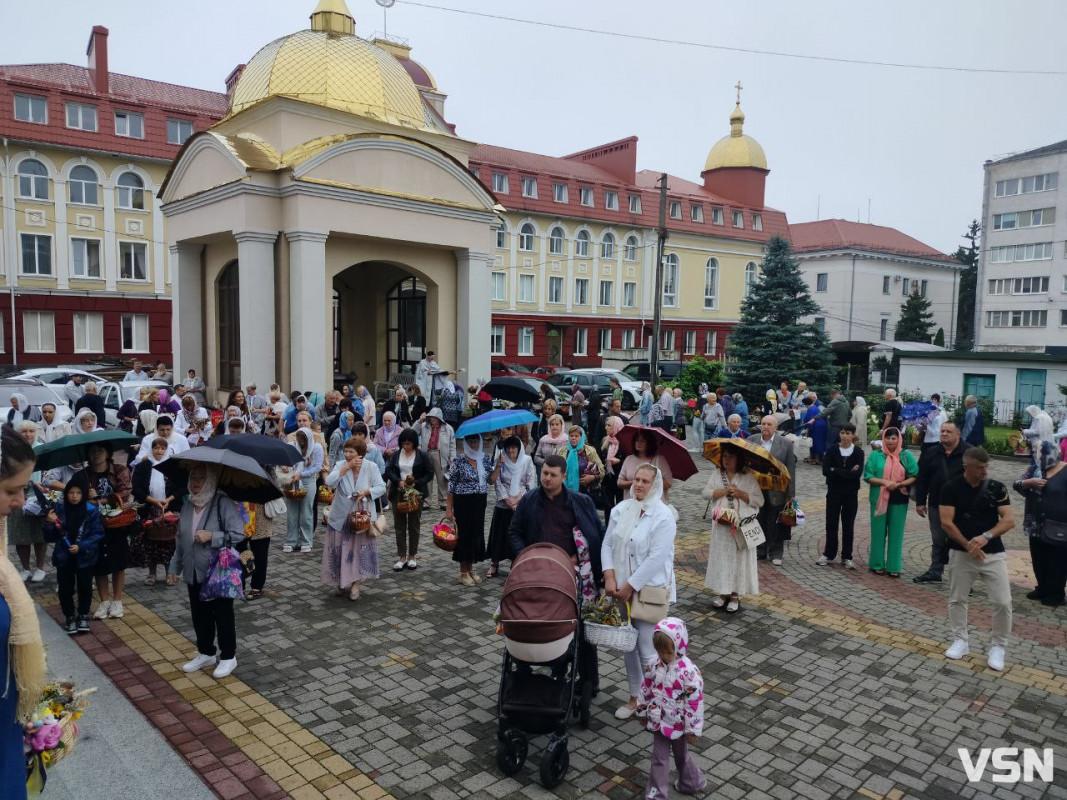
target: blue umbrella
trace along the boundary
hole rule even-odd
[[[918,421],[926,418],[932,413],[937,410],[937,406],[933,403],[928,401],[914,401],[903,406],[901,413],[901,417],[903,421],[908,422]]]
[[[536,421],[537,417],[529,411],[513,409],[506,410],[495,410],[473,417],[462,424],[455,432],[456,438],[481,434]]]

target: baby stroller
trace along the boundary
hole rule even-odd
[[[569,556],[558,545],[539,543],[525,548],[514,561],[500,602],[500,618],[506,643],[498,701],[497,765],[505,775],[513,775],[523,767],[528,753],[527,735],[551,734],[540,765],[540,777],[545,788],[552,789],[562,781],[569,767],[567,727],[572,715],[577,716],[582,727],[588,727],[590,707],[596,684],[595,650],[582,646],[581,602],[576,573]]]

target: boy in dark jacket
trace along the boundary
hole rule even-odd
[[[839,520],[842,531],[840,551],[843,565],[848,569],[856,569],[852,559],[854,524],[858,507],[858,495],[864,470],[864,454],[862,448],[855,444],[855,426],[849,422],[840,425],[839,444],[830,446],[823,457],[822,470],[827,482],[826,511],[826,542],[823,554],[815,563],[819,566],[825,566],[834,561],[838,552],[838,532]]]
[[[96,506],[88,502],[89,484],[84,472],[78,472],[67,484],[64,490],[63,502],[46,516],[45,539],[54,543],[52,563],[56,570],[60,604],[66,618],[65,628],[68,634],[90,631],[89,619],[95,571],[104,537],[102,519]],[[77,590],[77,610],[73,601]]]

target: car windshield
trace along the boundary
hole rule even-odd
[[[57,403],[57,398],[54,392],[44,386],[34,385],[25,386],[6,384],[0,384],[0,403],[4,409],[9,408],[12,394],[21,393],[26,397],[31,406],[39,407],[44,403]]]

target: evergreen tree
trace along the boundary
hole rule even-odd
[[[954,255],[955,259],[965,266],[960,275],[957,308],[957,332],[952,348],[958,351],[969,351],[973,349],[975,337],[974,323],[979,255],[979,242],[981,227],[977,220],[973,220],[963,238],[970,243],[966,246],[960,246]]]
[[[759,279],[741,305],[741,320],[728,339],[727,381],[732,390],[741,391],[754,411],[769,388],[777,389],[782,380],[803,381],[816,390],[829,388],[837,383],[838,369],[834,363],[834,354],[826,334],[812,322],[801,322],[801,318],[820,314],[821,309],[811,296],[789,243],[776,235],[770,240]]]
[[[945,336],[944,329],[939,327],[934,337],[933,343],[935,346],[944,347],[945,345]]]
[[[913,291],[902,305],[900,321],[896,324],[894,339],[900,341],[930,343],[933,324],[933,317],[930,300],[922,295],[917,291]]]

